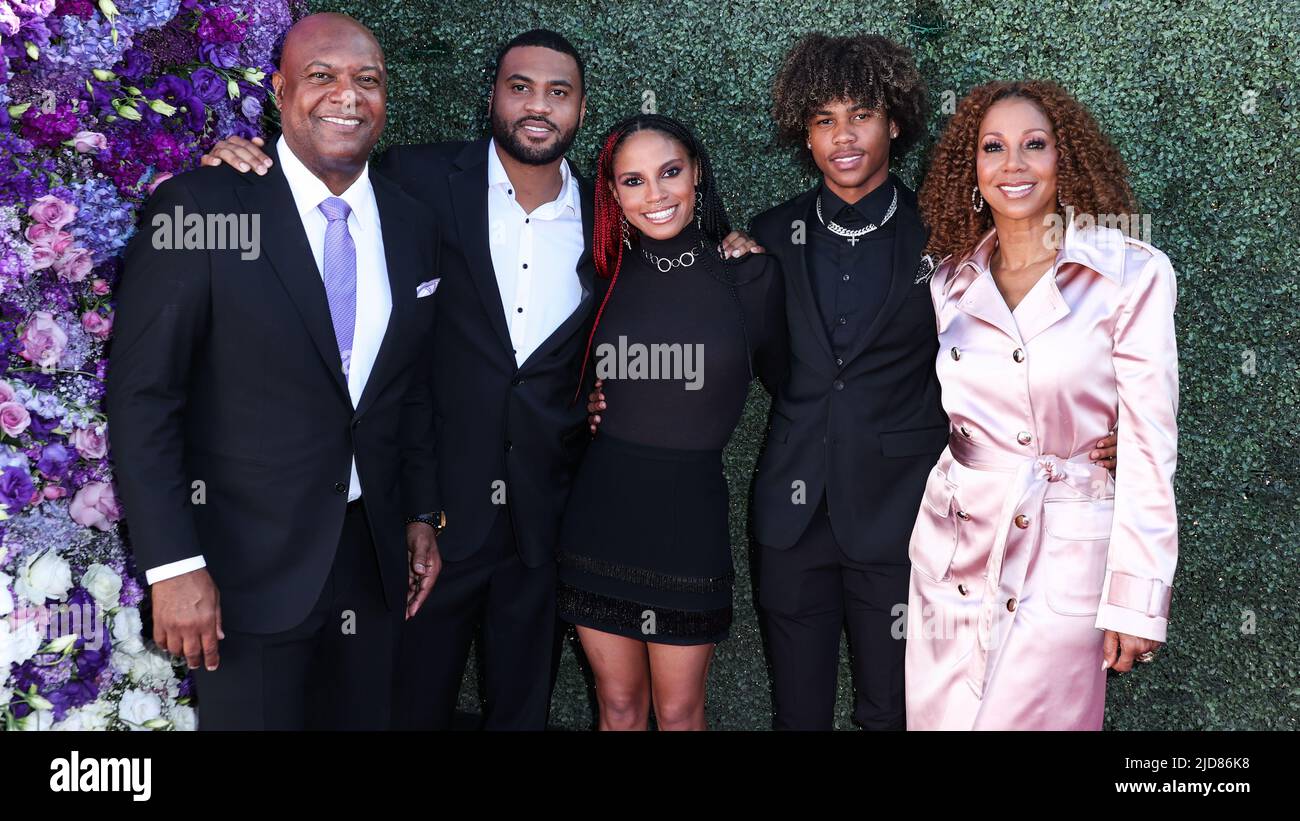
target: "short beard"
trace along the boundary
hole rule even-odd
[[[498,116],[494,109],[490,119],[493,137],[509,156],[522,163],[532,165],[546,165],[564,156],[574,141],[578,128],[577,124],[567,133],[558,131],[558,140],[548,148],[535,149],[517,138],[509,122]],[[524,117],[519,122],[540,118]],[[555,124],[548,120],[547,124],[554,128]]]

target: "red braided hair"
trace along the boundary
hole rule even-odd
[[[580,375],[573,402],[579,399],[596,330],[617,280],[625,247],[622,240],[623,212],[611,189],[614,147],[624,135],[625,129],[616,129],[609,134],[598,157],[594,196],[593,261],[599,278],[611,280],[596,314],[585,348]],[[636,230],[629,224],[629,233]]]

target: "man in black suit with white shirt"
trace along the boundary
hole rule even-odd
[[[318,13],[290,29],[273,83],[283,125],[273,172],[262,177],[207,167],[162,183],[150,200],[142,229],[128,250],[118,304],[107,399],[117,477],[135,559],[151,586],[155,640],[195,668],[201,729],[383,728],[389,726],[393,660],[402,617],[417,612],[432,583],[433,535],[427,524],[404,525],[410,511],[433,509],[434,444],[410,424],[432,414],[427,386],[418,378],[432,343],[437,250],[431,213],[385,178],[369,173],[368,157],[384,128],[387,78],[382,51],[371,32],[346,15]],[[261,247],[250,260],[206,238],[202,248],[155,248],[153,230],[177,215],[240,215],[260,221]]]

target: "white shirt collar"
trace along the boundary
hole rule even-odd
[[[562,182],[559,194],[555,200],[539,207],[538,211],[557,204],[567,207],[573,215],[579,213],[580,203],[578,189],[569,167],[567,158],[561,158],[560,169]],[[513,186],[497,152],[494,138],[488,141],[488,186],[506,191],[512,190]],[[538,214],[544,218],[547,214]]]
[[[277,152],[283,172],[290,186],[300,217],[305,220],[312,212],[319,214],[318,206],[327,198],[335,196],[321,180],[297,158],[281,134],[277,142]],[[367,162],[359,176],[339,197],[348,203],[361,231],[371,231],[377,223],[377,215]]]

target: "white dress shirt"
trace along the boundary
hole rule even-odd
[[[566,160],[560,160],[562,184],[557,198],[527,213],[517,201],[514,188],[498,155],[495,140],[490,140],[488,147],[488,216],[490,252],[517,364],[521,366],[528,358],[579,306],[584,290],[575,268],[585,246],[579,188]]]
[[[378,209],[369,177],[367,163],[358,179],[338,197],[350,205],[347,227],[355,246],[357,258],[356,317],[350,366],[346,376],[349,393],[353,407],[357,406],[375,361],[388,324],[392,302]],[[318,207],[325,199],[335,195],[293,154],[282,135],[277,142],[279,162],[289,185],[318,270],[322,278],[325,236],[328,221]],[[146,581],[151,584],[207,566],[201,555],[146,570]],[[351,502],[361,497],[361,484],[353,455],[348,498]]]

